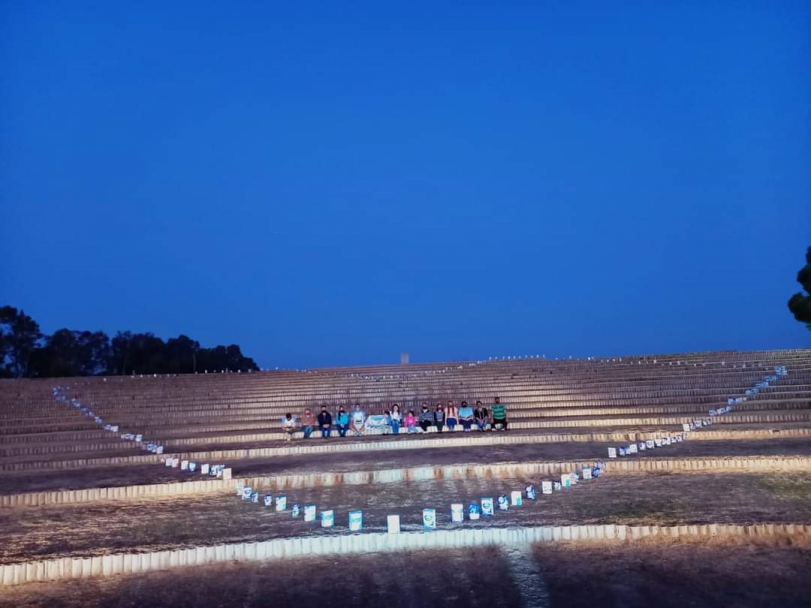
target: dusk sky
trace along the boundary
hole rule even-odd
[[[396,362],[402,349],[415,361],[486,358],[495,355],[544,354],[550,357],[811,346],[811,332],[791,317],[786,305],[811,239],[811,2],[649,2],[87,2],[7,1],[0,3],[0,303],[23,308],[49,333],[58,328],[151,331],[166,339],[184,332],[207,345],[237,343],[264,368]]]

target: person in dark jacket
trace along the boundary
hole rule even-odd
[[[329,438],[331,434],[332,424],[332,416],[328,411],[326,406],[322,406],[321,411],[317,417],[317,421],[322,434],[322,438]]]
[[[427,403],[423,403],[421,413],[420,411],[418,419],[419,421],[419,425],[423,432],[427,432],[430,427],[434,425],[434,413],[429,410]]]
[[[489,414],[487,408],[483,406],[482,401],[477,401],[476,406],[474,410],[474,418],[479,430],[484,431],[486,426],[489,424]]]
[[[436,426],[437,432],[442,433],[444,428],[445,420],[445,412],[441,403],[438,403],[434,415],[434,421]]]

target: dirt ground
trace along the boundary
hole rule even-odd
[[[452,550],[304,558],[293,560],[192,567],[145,574],[53,583],[39,583],[0,590],[0,605],[4,608],[129,608],[142,605],[157,608],[255,608],[259,607],[304,608],[327,606],[338,608],[375,607],[400,608],[480,607],[513,608],[536,605],[526,602],[526,586],[537,582],[546,588],[551,608],[630,608],[656,606],[662,608],[806,608],[811,594],[811,547],[705,540],[700,542],[576,543],[542,543],[534,546],[535,581],[517,576],[500,548],[492,547]]]
[[[792,523],[811,523],[811,475],[709,474],[660,473],[643,475],[607,476],[549,496],[539,495],[538,500],[479,521],[453,525],[450,520],[450,504],[458,502],[463,504],[525,487],[540,480],[525,478],[427,481],[356,486],[339,486],[285,491],[289,504],[316,504],[319,511],[328,507],[336,511],[336,528],[327,529],[291,516],[290,509],[278,514],[274,509],[243,501],[232,495],[33,508],[0,509],[0,564],[52,557],[93,555],[134,550],[152,551],[172,548],[317,534],[346,534],[349,510],[362,509],[366,531],[385,531],[386,515],[400,513],[403,530],[420,530],[422,508],[436,508],[439,527],[558,525],[607,523],[676,525],[680,524],[781,522]]]
[[[509,462],[607,459],[607,448],[618,443],[574,443],[493,445],[488,446],[391,451],[371,452],[354,452],[331,454],[280,457],[264,459],[246,459],[232,463],[236,476],[248,476],[297,474],[309,472],[371,470],[432,465],[440,466],[460,463]],[[633,458],[666,457],[738,456],[743,455],[811,455],[811,438],[735,441],[689,441],[640,454]]]
[[[61,470],[55,471],[11,472],[0,472],[0,495],[33,492],[120,486],[175,482],[187,479],[177,470],[173,470],[157,464],[137,465]]]
[[[552,543],[535,545],[535,555],[553,607],[580,608],[628,608],[647,606],[663,608],[807,608],[811,603],[811,546],[778,546],[745,542],[738,543],[705,541],[690,542],[587,545],[582,543]]]
[[[608,447],[617,443],[572,443],[488,445],[452,448],[429,448],[429,438],[425,438],[427,448],[415,450],[392,450],[262,458],[224,461],[233,468],[236,476],[278,475],[328,471],[341,472],[433,465],[491,462],[516,462],[544,460],[606,459]],[[0,476],[0,494],[7,494],[65,489],[75,489],[169,482],[202,478],[151,464],[55,471],[4,473]],[[803,438],[791,439],[771,438],[758,440],[734,441],[705,441],[693,440],[639,455],[634,458],[757,455],[811,455],[811,439]]]

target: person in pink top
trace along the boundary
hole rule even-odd
[[[408,433],[417,433],[417,419],[415,415],[413,410],[408,412],[404,419],[404,423],[407,429]]]

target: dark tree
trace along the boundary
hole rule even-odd
[[[257,371],[259,368],[253,360],[243,355],[238,345],[231,345],[227,347],[220,345],[212,349],[201,349],[199,353],[199,360],[198,369],[210,371],[229,371],[233,372],[240,371]]]
[[[130,372],[138,374],[168,373],[166,346],[163,340],[150,333],[131,334],[129,346],[130,362]]]
[[[6,363],[10,350],[10,342],[4,331],[0,329],[0,378],[7,377],[11,375],[10,371],[6,367]]]
[[[23,377],[28,375],[31,359],[40,342],[42,335],[39,325],[23,311],[10,306],[0,307],[0,332],[3,336],[2,345],[2,352],[3,358],[0,362],[0,367],[6,370],[6,375],[17,377]]]
[[[800,292],[793,295],[788,302],[788,306],[797,321],[804,322],[811,331],[811,246],[806,251],[806,265],[797,273],[797,280],[806,293]]]
[[[167,341],[166,346],[167,353],[171,368],[168,373],[193,373],[197,371],[197,359],[200,348],[199,342],[195,341],[185,335],[181,335],[176,338],[172,338]]]
[[[44,347],[35,350],[29,375],[41,377],[80,376],[98,375],[106,370],[110,349],[109,338],[102,332],[74,331],[67,329],[60,329],[46,339]]]
[[[102,374],[124,375],[129,374],[177,374],[204,371],[258,371],[258,367],[252,359],[244,356],[238,345],[220,346],[210,349],[202,348],[198,342],[183,334],[165,341],[151,333],[118,332],[111,341],[104,332],[96,332],[61,329],[44,338],[36,322],[21,311],[9,306],[0,307],[0,376],[38,377],[87,376]]]

